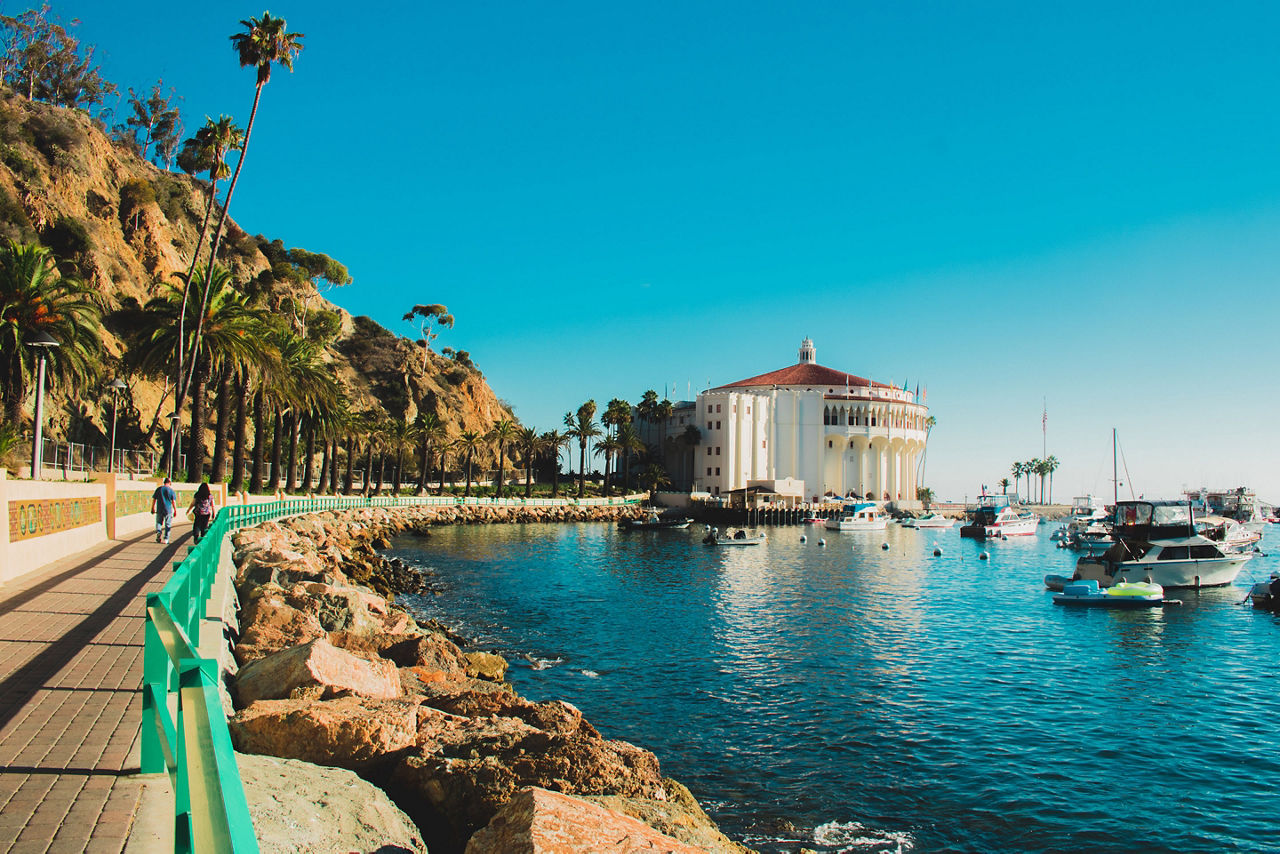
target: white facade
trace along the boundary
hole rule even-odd
[[[817,365],[812,341],[805,339],[797,365],[727,386],[711,389],[697,396],[695,424],[703,434],[694,459],[694,487],[716,495],[747,486],[752,481],[791,478],[803,481],[807,501],[829,494],[871,496],[880,500],[915,500],[917,470],[926,444],[928,409],[906,390],[870,381]]]

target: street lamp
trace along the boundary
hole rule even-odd
[[[108,386],[112,393],[113,413],[109,462],[108,473],[114,472],[114,457],[116,442],[116,425],[118,406],[118,393],[127,388],[126,384],[117,377]]]
[[[175,411],[168,414],[167,418],[170,420],[170,452],[168,466],[167,476],[172,480],[174,472],[177,442],[178,423],[180,419],[179,413]]]
[[[32,480],[40,480],[43,461],[42,447],[43,435],[43,400],[45,380],[45,364],[48,348],[60,346],[59,342],[43,330],[36,330],[26,337],[26,345],[36,350],[38,354],[37,393],[34,416],[35,424],[35,431],[32,456]]]

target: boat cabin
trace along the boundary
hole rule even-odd
[[[1117,539],[1145,541],[1191,537],[1195,535],[1191,503],[1185,501],[1132,500],[1117,502],[1113,518],[1113,537]]]

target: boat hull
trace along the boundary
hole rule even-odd
[[[961,527],[960,532],[961,537],[983,540],[988,539],[1000,539],[1015,536],[1030,536],[1035,534],[1039,523],[1038,517],[1034,519],[1021,520],[993,525],[966,525]]]
[[[1113,573],[1107,562],[1086,557],[1077,560],[1075,578],[1095,580],[1104,587],[1123,581],[1135,582],[1148,580],[1165,588],[1191,588],[1223,586],[1232,584],[1251,555],[1229,555],[1218,558],[1152,561],[1128,561],[1115,565]]]
[[[858,520],[854,521],[837,519],[825,521],[825,529],[846,532],[887,530],[887,519],[868,521]]]

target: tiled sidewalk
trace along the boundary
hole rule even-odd
[[[122,852],[143,792],[139,753],[145,594],[158,591],[171,575],[172,561],[186,555],[185,536],[176,536],[173,545],[157,545],[150,533],[108,543],[58,562],[0,588],[0,854],[39,852]]]

